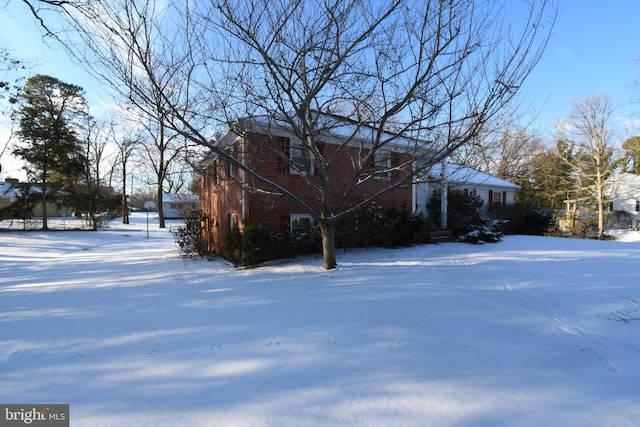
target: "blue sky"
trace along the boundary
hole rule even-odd
[[[633,87],[634,82],[640,79],[640,32],[637,27],[640,16],[640,0],[618,0],[607,2],[599,0],[558,0],[559,14],[553,35],[542,59],[521,89],[522,105],[528,113],[536,113],[534,127],[544,139],[550,139],[548,132],[556,119],[566,117],[570,110],[572,100],[592,95],[597,95],[607,92],[620,106],[618,110],[624,127],[622,134],[640,134],[640,103],[630,104],[633,99],[640,100],[640,87]],[[0,43],[25,58],[35,58],[38,63],[31,70],[31,74],[44,73],[84,87],[94,115],[100,116],[100,112],[108,106],[109,96],[92,78],[69,60],[63,50],[43,43],[38,26],[20,1],[14,0],[9,2],[8,8],[0,14],[0,26],[3,30]],[[517,0],[506,0],[511,9]],[[627,125],[633,121],[638,125],[634,130]],[[0,141],[0,152],[4,142]]]
[[[633,98],[640,99],[640,87],[633,88],[634,81],[640,80],[640,32],[637,27],[640,16],[640,0],[616,0],[612,1],[590,0],[559,0],[559,14],[552,37],[542,59],[522,88],[522,96],[533,104],[540,113],[536,122],[543,132],[557,118],[566,117],[571,108],[571,100],[608,92],[620,105],[618,113],[632,119],[638,117],[634,112],[640,109],[640,104],[630,105]]]

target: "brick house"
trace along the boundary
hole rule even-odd
[[[234,227],[242,229],[245,219],[266,222],[271,232],[278,232],[288,224],[292,233],[310,227],[314,218],[297,203],[283,195],[273,194],[273,187],[257,180],[237,166],[213,154],[204,161],[201,179],[201,208],[204,220],[204,231],[209,250],[217,254],[224,254],[225,235]],[[300,142],[286,126],[253,122],[249,131],[245,125],[242,131],[230,129],[220,137],[217,143],[232,153],[237,160],[268,180],[278,184],[299,196],[311,208],[319,213],[319,202],[308,185],[304,174],[309,174],[314,184],[320,180],[312,160],[303,158]],[[412,205],[412,189],[410,184],[411,156],[407,147],[407,138],[401,138],[396,141],[388,143],[383,150],[378,151],[370,167],[396,169],[381,174],[359,185],[359,194],[354,195],[353,204],[392,185],[405,181],[410,182],[376,198],[376,204],[382,207]],[[353,135],[346,131],[342,140],[338,131],[324,136],[318,147],[324,158],[332,158],[331,165],[327,171],[332,193],[339,197],[353,177],[353,162],[363,158],[369,143],[361,138],[351,139]],[[349,138],[349,144],[343,144]]]

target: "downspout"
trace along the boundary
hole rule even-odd
[[[440,225],[442,229],[447,229],[448,217],[447,219],[448,211],[448,199],[447,176],[447,171],[448,157],[444,157],[442,160],[441,173],[441,188],[442,186],[441,195],[441,205],[440,209],[441,217],[441,223]]]
[[[246,171],[243,169],[241,169],[242,176],[241,179],[241,216],[243,227],[244,228],[246,217]],[[240,159],[241,164],[246,166],[245,161],[245,146],[246,141],[242,138],[242,150],[240,154]]]

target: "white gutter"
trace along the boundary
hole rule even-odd
[[[443,229],[447,229],[448,199],[447,168],[448,158],[446,157],[442,159],[441,176],[441,184],[442,188],[441,193],[441,208],[440,206],[441,214],[441,222],[440,227]]]

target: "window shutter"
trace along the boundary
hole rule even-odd
[[[506,195],[506,191],[503,191],[502,194],[502,202],[503,206],[506,206],[507,199]]]
[[[400,154],[396,152],[392,151],[390,154],[391,160],[391,167],[393,168],[397,168],[400,164]],[[398,179],[399,175],[399,171],[398,169],[394,169],[391,173],[391,178],[394,182]]]
[[[289,173],[290,165],[289,161],[290,157],[290,143],[289,138],[285,137],[276,137],[276,148],[281,154],[279,159],[280,163],[280,171],[284,173]]]
[[[493,191],[491,190],[489,190],[488,205],[488,210],[490,211],[492,210],[493,198]]]

